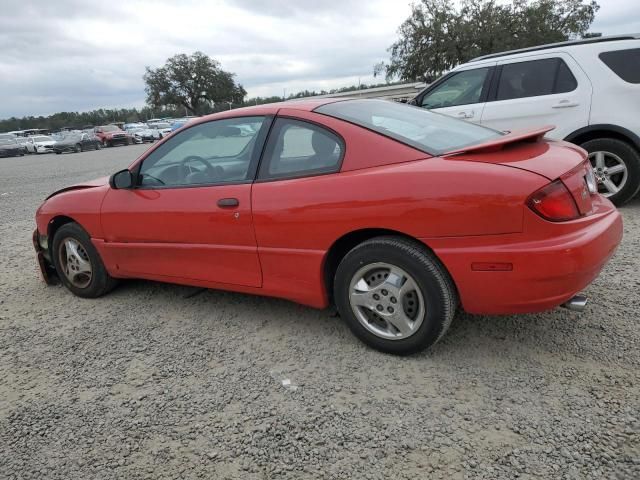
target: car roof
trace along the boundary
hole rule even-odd
[[[584,45],[607,42],[626,40],[636,40],[640,39],[640,33],[635,34],[613,35],[574,40],[541,45],[532,47],[501,52],[477,57],[469,61],[468,63],[502,57],[517,54],[550,49],[561,47]]]
[[[194,125],[215,119],[230,118],[242,116],[261,115],[275,115],[282,108],[305,111],[311,111],[323,105],[341,101],[349,100],[349,98],[342,97],[338,98],[316,98],[318,99],[309,98],[272,103],[239,108],[231,110],[227,110],[197,118],[189,122],[189,125]]]

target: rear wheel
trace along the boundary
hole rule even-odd
[[[116,280],[109,275],[97,251],[91,242],[89,235],[76,223],[69,223],[60,227],[55,234],[52,247],[52,258],[58,276],[67,289],[78,296],[86,298],[95,298],[103,295],[110,291],[116,284]]]
[[[633,197],[640,188],[640,153],[628,143],[617,139],[603,138],[587,141],[581,145],[589,154],[590,161],[595,171],[599,192],[617,205],[622,205]]]
[[[445,333],[454,317],[457,305],[457,295],[449,275],[437,259],[420,243],[400,237],[389,236],[371,239],[355,247],[341,261],[336,272],[334,284],[334,296],[339,313],[356,336],[374,349],[395,354],[410,354],[424,349],[436,343]]]
[[[95,150],[100,150],[101,146],[100,142],[96,142],[95,145]]]
[[[110,146],[109,142],[105,139],[104,141],[103,139],[103,143],[102,146],[104,147],[108,147]]]
[[[74,149],[76,153],[78,153],[82,152],[82,148],[81,144],[76,144]]]

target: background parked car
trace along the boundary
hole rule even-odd
[[[171,124],[167,122],[159,122],[155,123],[150,123],[148,124],[149,128],[157,130],[159,134],[159,138],[163,138],[168,135],[172,132]]]
[[[16,136],[16,141],[23,147],[24,151],[24,153],[28,153],[27,145],[28,141],[28,137],[20,136]]]
[[[152,129],[146,126],[129,130],[129,134],[133,136],[134,143],[138,143],[153,142],[158,139],[162,138],[160,133],[157,129]]]
[[[56,154],[60,154],[66,152],[73,152],[78,153],[87,150],[99,150],[101,147],[101,141],[96,137],[87,133],[71,133],[66,136],[55,144],[53,149]]]
[[[115,125],[105,125],[101,126],[95,127],[94,131],[95,135],[100,141],[103,147],[111,147],[117,145],[127,145],[132,143],[132,137]]]
[[[26,147],[29,153],[48,153],[53,151],[53,147],[57,141],[55,139],[49,136],[38,135],[36,136],[28,137]]]
[[[18,143],[16,139],[15,135],[9,134],[0,134],[0,157],[5,157],[24,156],[24,150],[23,146]]]
[[[625,35],[567,42],[484,56],[459,66],[416,96],[410,103],[500,130],[511,130],[549,124],[557,127],[546,136],[552,139],[571,141],[587,150],[597,177],[600,192],[618,205],[630,200],[640,189],[640,69],[640,35]]]

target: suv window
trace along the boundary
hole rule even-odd
[[[570,92],[577,88],[577,81],[564,61],[558,57],[531,61],[506,64],[502,66],[496,97],[497,101]]]
[[[139,185],[150,187],[182,186],[227,183],[240,183],[250,180],[254,175],[250,170],[255,148],[261,128],[265,122],[265,117],[243,117],[241,118],[225,119],[199,124],[175,134],[155,150],[144,160],[139,172]],[[254,133],[246,134],[247,127]]]
[[[339,170],[344,153],[344,144],[341,138],[322,127],[302,121],[284,118],[278,118],[274,123],[265,152],[260,170],[259,178],[263,179],[286,178],[317,175],[335,172]]]
[[[612,70],[615,74],[628,83],[640,84],[640,48],[632,49],[604,52],[599,55],[599,57],[603,63]]]
[[[479,103],[484,85],[490,69],[488,67],[459,72],[452,75],[431,91],[422,98],[421,106],[430,109]]]

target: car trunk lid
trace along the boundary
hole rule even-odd
[[[498,164],[535,173],[544,177],[551,181],[560,179],[571,193],[581,214],[586,215],[592,210],[591,197],[586,180],[590,165],[587,159],[587,153],[581,148],[569,143],[544,140],[544,135],[555,127],[547,126],[539,128],[510,132],[496,139],[446,152],[443,157],[455,160],[469,161]]]

